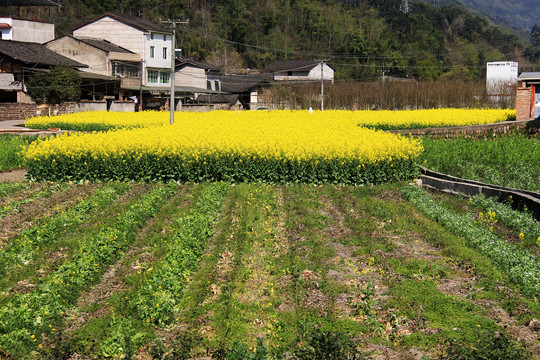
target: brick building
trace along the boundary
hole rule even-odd
[[[516,93],[516,120],[532,120],[538,118],[540,115],[540,72],[524,72],[519,75]]]

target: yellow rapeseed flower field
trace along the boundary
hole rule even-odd
[[[348,121],[361,126],[380,129],[407,129],[433,127],[459,126],[492,123],[506,120],[515,116],[515,110],[487,109],[428,109],[426,110],[400,111],[356,111],[334,110],[310,113],[302,110],[283,110],[251,112],[243,112],[238,116],[236,112],[226,111],[217,111],[202,113],[179,112],[175,114],[176,122],[184,122],[194,118],[206,121],[218,118],[242,117],[255,118],[262,117],[270,121],[285,117],[289,119],[315,119],[322,118],[332,121]],[[69,130],[98,131],[121,128],[133,128],[169,125],[169,116],[168,112],[144,111],[136,113],[100,112],[85,112],[49,117],[42,117],[32,118],[26,121],[25,125],[31,128],[46,129],[52,127],[56,127]]]
[[[175,179],[182,181],[222,180],[245,181],[253,180],[278,182],[289,181],[359,183],[371,183],[412,178],[416,171],[414,161],[422,150],[420,141],[360,127],[354,117],[340,116],[345,112],[331,112],[315,114],[288,111],[270,112],[219,112],[199,114],[179,113],[174,126],[154,126],[145,128],[123,129],[98,133],[78,133],[33,143],[26,152],[30,175],[36,178],[94,179],[103,178],[156,180]],[[128,118],[132,114],[123,114]]]

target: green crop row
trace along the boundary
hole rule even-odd
[[[130,188],[127,184],[116,183],[107,186],[97,192],[90,198],[81,200],[78,204],[62,212],[56,216],[48,218],[41,224],[22,231],[21,235],[4,248],[0,250],[0,276],[4,275],[8,272],[16,265],[25,265],[31,262],[35,257],[41,247],[49,245],[69,232],[74,230],[85,221],[88,221],[90,215],[106,208],[120,195],[124,193]]]
[[[50,196],[59,190],[66,188],[66,184],[56,184],[52,186],[39,191],[33,195],[29,197],[25,198],[21,200],[16,200],[12,201],[5,205],[0,209],[0,220],[6,216],[10,215],[12,213],[16,210],[19,210],[23,205],[31,203],[39,199],[46,198]]]
[[[0,309],[0,344],[1,350],[16,358],[27,358],[39,345],[42,339],[55,332],[55,327],[61,323],[66,310],[70,308],[76,300],[80,291],[100,278],[105,270],[105,266],[113,261],[119,256],[120,252],[134,240],[138,229],[163,205],[166,199],[173,195],[177,188],[172,185],[164,185],[156,187],[149,193],[137,200],[118,220],[115,226],[106,228],[96,236],[84,239],[70,260],[62,265],[52,274],[44,278],[38,283],[33,291],[24,294],[18,293],[12,296]]]
[[[183,295],[186,284],[192,273],[198,266],[199,261],[206,247],[207,240],[213,235],[213,226],[219,214],[229,185],[222,183],[216,183],[206,187],[200,195],[193,211],[185,217],[178,219],[176,230],[168,247],[167,253],[161,262],[156,266],[142,286],[134,301],[137,312],[142,319],[161,325],[167,325],[174,321],[179,309],[179,302]]]
[[[385,182],[411,180],[418,175],[418,167],[414,160],[393,159],[392,161],[381,161],[374,163],[363,163],[352,158],[346,161],[329,159],[309,160],[267,159],[249,156],[203,156],[191,159],[176,157],[162,157],[146,155],[124,157],[98,158],[90,156],[78,159],[66,157],[37,161],[29,161],[28,176],[34,180],[53,180],[57,181],[76,180],[109,180],[164,181],[173,180],[183,183],[210,181],[244,182],[295,183],[334,183],[358,185],[367,184],[380,184]]]
[[[510,243],[498,237],[482,224],[477,224],[475,218],[470,214],[460,215],[453,213],[443,206],[435,201],[423,190],[419,188],[410,186],[403,190],[404,196],[430,218],[446,227],[450,231],[459,236],[463,237],[468,244],[478,249],[501,267],[516,284],[521,285],[525,292],[534,296],[540,293],[540,263],[536,257],[525,250],[521,249]]]
[[[502,224],[523,235],[524,238],[528,238],[535,242],[537,242],[540,247],[540,223],[534,219],[530,213],[514,210],[508,205],[503,203],[499,203],[495,197],[485,197],[482,193],[471,198],[470,201],[472,205],[478,206],[492,213],[495,219]]]

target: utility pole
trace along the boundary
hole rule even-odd
[[[172,25],[171,48],[171,59],[170,82],[170,98],[169,102],[170,114],[170,125],[172,126],[174,123],[174,115],[176,106],[175,105],[175,59],[176,55],[175,51],[176,43],[175,39],[176,35],[176,24],[189,24],[189,21],[172,20],[164,20],[160,22]]]
[[[327,60],[328,62],[328,59],[319,59],[314,61],[320,62],[319,63],[321,67],[321,112],[324,112],[324,65]]]

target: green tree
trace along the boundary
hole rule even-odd
[[[81,94],[81,87],[82,79],[78,73],[72,68],[58,66],[53,68],[48,72],[38,72],[26,82],[28,93],[37,103],[41,103],[58,104],[68,102],[79,101]]]
[[[531,44],[535,47],[539,47],[540,45],[540,28],[539,26],[535,24],[532,29],[530,34],[530,38]]]

